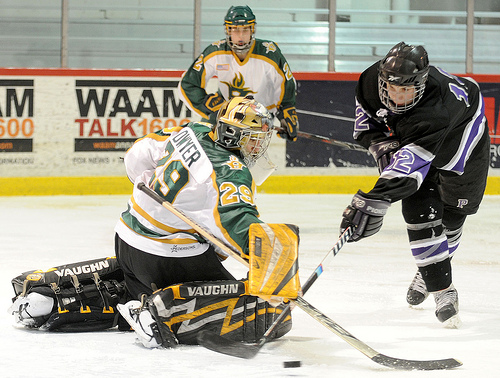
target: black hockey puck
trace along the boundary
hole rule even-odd
[[[284,368],[293,368],[300,367],[301,365],[301,361],[284,361],[283,364]]]

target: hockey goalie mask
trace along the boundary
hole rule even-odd
[[[224,105],[219,111],[217,118],[217,123],[214,130],[214,139],[216,143],[229,150],[240,151],[241,154],[248,166],[253,166],[258,158],[264,155],[268,148],[272,135],[272,116],[266,108],[261,104],[254,100],[252,96],[245,97],[235,97]]]
[[[224,19],[225,32],[226,36],[226,40],[231,49],[236,53],[245,53],[249,51],[255,38],[255,30],[256,18],[249,6],[232,6],[228,11]],[[233,32],[235,35],[234,39],[232,36]],[[235,37],[237,33],[238,37]]]
[[[429,71],[429,62],[426,50],[421,46],[408,45],[403,42],[401,42],[393,47],[380,63],[378,70],[378,87],[379,97],[384,106],[394,113],[399,114],[403,113],[414,107],[422,97],[425,89]]]

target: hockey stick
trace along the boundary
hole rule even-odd
[[[353,150],[359,151],[368,152],[365,148],[357,144],[349,142],[341,141],[323,136],[302,131],[298,131],[296,136],[303,138],[321,142]],[[285,131],[282,127],[274,127],[278,131]]]
[[[296,109],[296,112],[300,114],[304,114],[323,118],[333,119],[350,122],[352,123],[355,122],[355,118],[341,116],[332,114],[322,113],[298,109]]]
[[[316,320],[338,336],[352,346],[376,363],[392,368],[406,370],[437,370],[450,369],[462,366],[461,362],[453,358],[437,360],[410,360],[391,357],[378,352],[357,338],[334,321],[325,315],[299,296],[295,302],[299,307]]]
[[[327,328],[373,361],[379,364],[396,369],[415,370],[427,370],[448,369],[457,367],[463,364],[459,361],[453,358],[438,360],[432,360],[422,361],[401,359],[387,356],[379,353],[351,334],[331,319],[311,305],[302,297],[299,297],[295,300],[290,301],[295,303],[308,314]],[[249,266],[248,262],[244,260],[241,256],[223,243],[209,231],[188,217],[181,211],[160,196],[143,183],[139,183],[137,187],[149,196],[189,225],[208,241],[222,249],[226,253],[241,262],[247,267]]]
[[[267,342],[271,340],[274,332],[288,315],[291,311],[291,306],[289,302],[280,314],[257,342],[252,344],[245,344],[241,342],[230,340],[214,332],[208,331],[199,332],[198,339],[199,344],[211,350],[237,357],[248,359],[253,358]],[[303,296],[307,292],[312,285],[323,272],[323,263],[332,251],[335,257],[342,247],[354,232],[349,226],[341,235],[332,249],[330,249],[323,259],[302,287]]]

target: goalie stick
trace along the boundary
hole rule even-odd
[[[387,356],[377,352],[366,344],[358,339],[331,319],[311,305],[302,297],[299,297],[295,300],[290,301],[296,304],[308,314],[331,331],[376,363],[389,367],[397,369],[412,370],[428,370],[449,369],[461,366],[461,362],[453,358],[438,360],[428,360],[422,361],[401,359]],[[222,242],[209,231],[191,219],[169,202],[165,200],[145,184],[141,182],[137,185],[138,189],[142,191],[188,224],[208,241],[222,249],[229,255],[241,262],[247,267],[249,266],[248,262],[243,259],[240,255]]]

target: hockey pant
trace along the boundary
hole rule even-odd
[[[197,344],[197,334],[203,330],[211,331],[235,341],[255,342],[263,335],[276,318],[284,310],[284,304],[274,307],[268,302],[258,297],[248,295],[247,281],[229,280],[222,281],[202,282],[192,282],[170,286],[162,290],[158,290],[147,299],[147,304],[151,313],[161,327],[168,327],[180,344]],[[292,325],[291,315],[289,315],[271,338],[281,337],[291,329]]]
[[[125,302],[125,290],[122,271],[114,257],[110,257],[57,266],[46,271],[36,270],[28,271],[11,280],[16,295],[13,299],[12,313],[17,317],[17,321],[27,326],[46,331],[81,332],[101,330],[116,326],[119,318],[119,313],[115,307],[120,301]],[[41,306],[47,307],[45,311],[39,312]],[[123,319],[123,325],[129,328]]]

